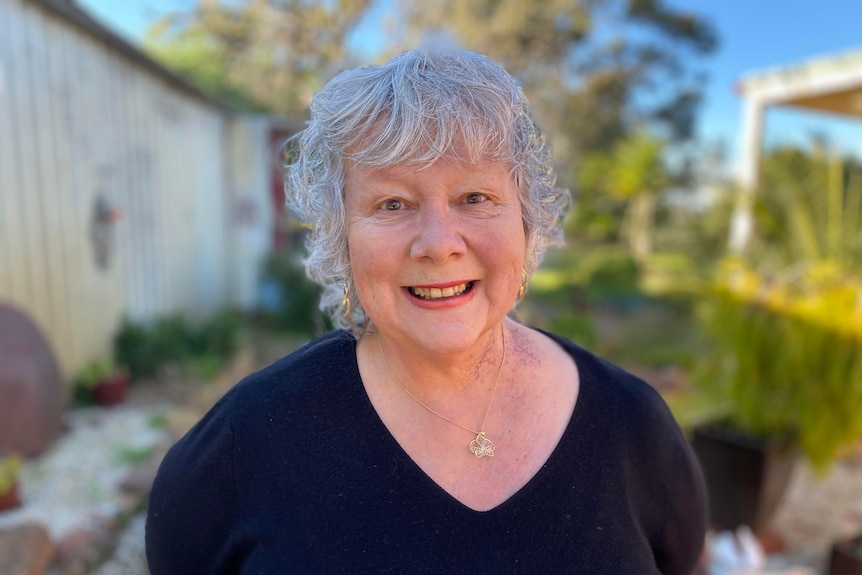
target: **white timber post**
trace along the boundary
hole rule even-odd
[[[745,97],[742,121],[742,137],[740,151],[739,180],[740,188],[731,224],[728,247],[731,253],[738,254],[743,253],[753,231],[753,201],[759,178],[759,166],[761,151],[765,103],[759,98],[750,95]]]

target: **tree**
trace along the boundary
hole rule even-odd
[[[610,172],[611,194],[626,200],[626,212],[622,226],[622,234],[629,244],[633,256],[637,262],[644,263],[653,252],[653,233],[656,205],[659,195],[666,190],[671,180],[669,172],[664,162],[664,142],[652,136],[644,130],[639,130],[630,137],[619,142],[614,153],[614,164]]]
[[[199,0],[194,8],[186,13],[172,13],[155,24],[148,32],[144,46],[152,55],[205,90],[211,92],[240,107],[298,117],[304,117],[311,97],[327,79],[344,66],[348,58],[345,38],[354,29],[371,0],[330,0],[315,2],[304,0],[252,0],[224,3],[214,0]]]
[[[634,127],[649,122],[663,129],[671,139],[690,138],[702,77],[687,72],[685,56],[709,54],[718,42],[712,28],[694,15],[668,8],[659,0],[473,0],[426,0],[420,3],[404,0],[398,5],[408,32],[395,43],[412,44],[430,30],[444,30],[452,34],[460,45],[484,53],[502,62],[523,84],[544,124],[566,135],[565,154],[579,158],[592,149],[608,151]]]

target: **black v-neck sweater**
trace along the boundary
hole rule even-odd
[[[463,505],[434,483],[404,452],[380,420],[365,393],[358,370],[354,338],[346,332],[333,332],[242,381],[223,397],[201,421],[171,449],[162,464],[150,496],[146,533],[148,561],[152,575],[330,573],[483,573],[690,574],[700,553],[706,526],[706,505],[701,473],[685,440],[660,396],[640,380],[567,341],[553,336],[571,355],[580,373],[580,393],[571,421],[549,460],[519,492],[492,510],[479,513]]]

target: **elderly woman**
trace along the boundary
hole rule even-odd
[[[295,209],[312,225],[308,275],[325,286],[322,304],[341,328],[238,383],[166,456],[152,490],[147,527],[148,560],[153,575],[244,573],[490,573],[689,574],[697,561],[706,527],[702,477],[684,438],[662,400],[648,385],[565,339],[518,324],[507,316],[523,294],[548,242],[556,240],[568,195],[555,188],[546,145],[530,118],[527,104],[514,79],[490,59],[468,52],[434,53],[414,51],[398,55],[385,65],[347,71],[334,78],[313,100],[310,123],[300,136],[297,161],[289,167],[288,193]]]

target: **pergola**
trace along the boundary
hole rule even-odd
[[[855,50],[832,56],[808,60],[799,64],[747,75],[739,84],[739,91],[743,101],[743,110],[741,123],[741,137],[739,182],[743,191],[732,221],[729,242],[730,251],[738,253],[744,250],[752,230],[752,201],[757,188],[763,131],[764,116],[767,109],[775,106],[792,107],[835,114],[856,119],[862,119],[862,50]]]

